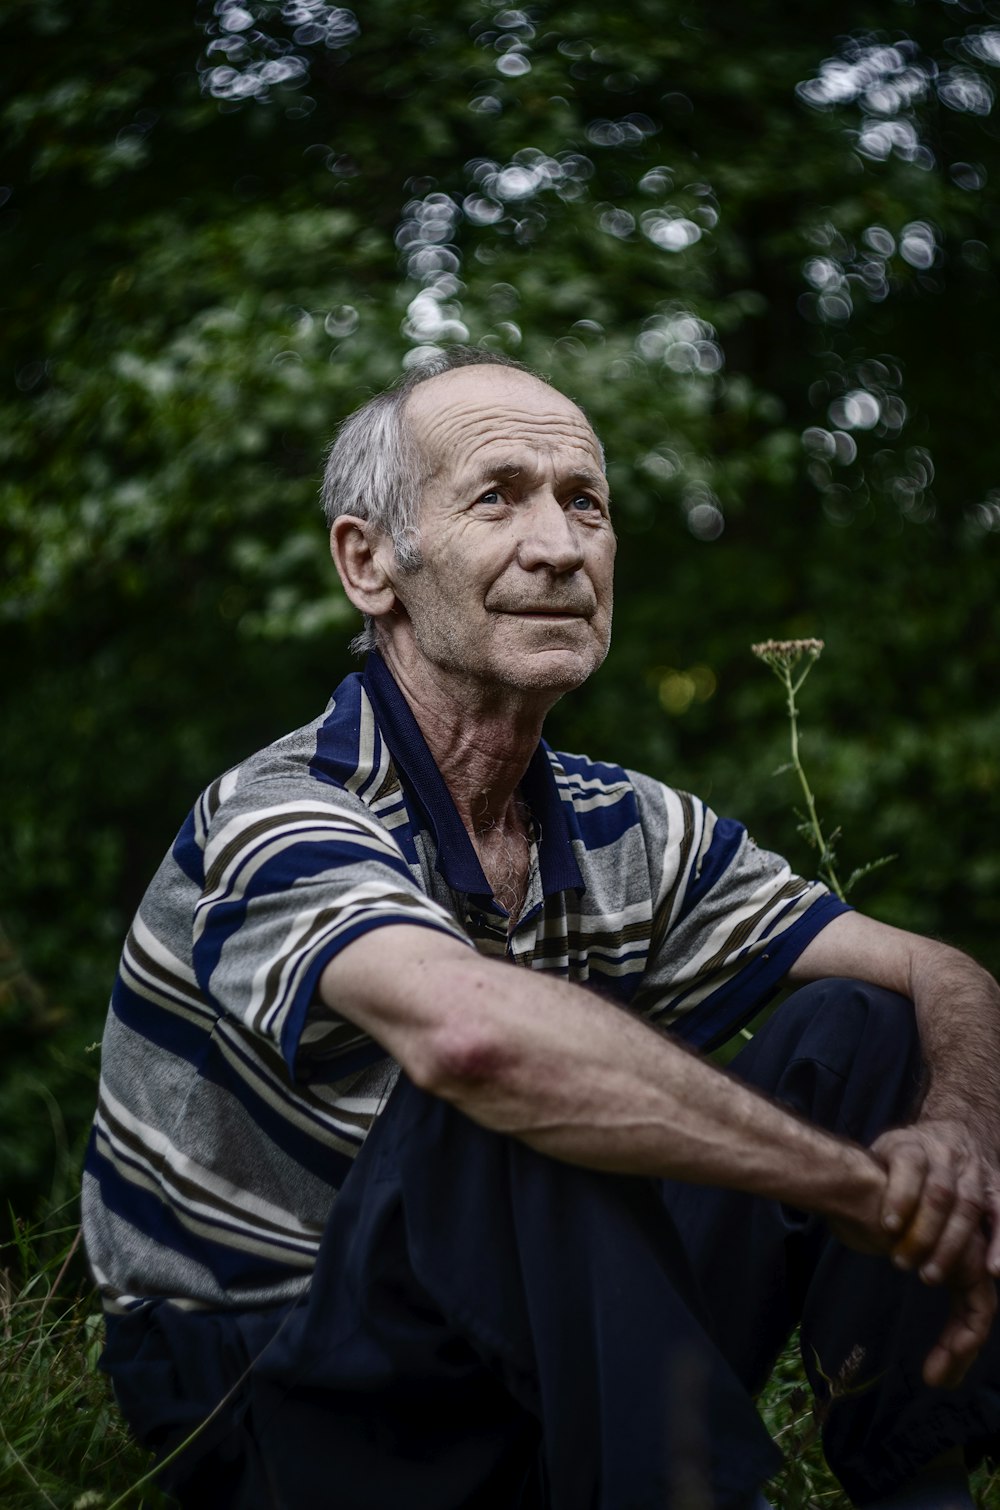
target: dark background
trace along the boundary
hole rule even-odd
[[[540,3],[517,10],[471,0],[369,0],[354,13],[316,0],[220,2],[213,9],[9,0],[0,17],[2,386],[0,390],[0,925],[0,1190],[26,1213],[69,1191],[94,1095],[98,1040],[119,945],[146,881],[201,786],[245,753],[314,715],[351,663],[346,646],[355,624],[330,567],[316,496],[323,451],[338,420],[426,348],[461,339],[518,355],[584,403],[607,447],[621,548],[615,644],[606,669],[551,716],[555,743],[637,766],[706,797],[808,873],[815,860],[796,828],[780,689],[748,649],[763,637],[821,636],[827,647],[804,692],[804,755],[845,872],[889,852],[899,857],[860,885],[854,899],[883,919],[946,937],[1000,968],[997,568],[1000,557],[1000,389],[997,372],[998,7],[951,3],[812,4]]]

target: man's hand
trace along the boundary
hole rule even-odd
[[[924,1361],[923,1378],[928,1387],[956,1388],[986,1342],[997,1310],[996,1284],[986,1269],[986,1242],[978,1226],[969,1233],[958,1256],[951,1263],[945,1281],[951,1297],[950,1314],[941,1334]],[[888,1189],[887,1161],[875,1145],[870,1151],[873,1179],[859,1178],[849,1207],[823,1213],[834,1237],[859,1253],[894,1258],[909,1236],[908,1230],[900,1237],[894,1237],[885,1220]],[[890,1144],[890,1159],[902,1180],[902,1167],[912,1163],[910,1140],[900,1135],[913,1132],[910,1127],[879,1139]],[[914,1209],[913,1224],[926,1220],[918,1199]],[[894,1152],[891,1144],[899,1139]],[[909,1261],[900,1266],[914,1267]],[[915,1160],[923,1166],[926,1160]]]
[[[1000,988],[990,976],[960,951],[852,913],[834,919],[804,950],[790,976],[796,981],[838,974],[870,980],[909,998],[913,1003],[930,1084],[917,1122],[879,1137],[870,1150],[886,1173],[879,1215],[890,1255],[901,1268],[916,1270],[927,1284],[946,1283],[952,1295],[952,1311],[945,1330],[924,1365],[926,1383],[953,1386],[961,1378],[985,1340],[997,1307],[995,1277],[1000,1277]]]
[[[959,1385],[989,1336],[997,1309],[997,1293],[995,1281],[985,1270],[985,1241],[978,1234],[965,1250],[965,1256],[955,1265],[947,1282],[951,1298],[950,1314],[943,1330],[924,1362],[923,1379],[930,1388],[955,1388]]]
[[[946,1283],[951,1297],[951,1311],[944,1330],[925,1361],[922,1377],[929,1387],[956,1388],[987,1340],[997,1309],[997,1292],[993,1276],[1000,1266],[1000,1175],[993,1161],[983,1156],[968,1128],[952,1120],[927,1119],[882,1135],[871,1148],[887,1172],[881,1207],[881,1223],[891,1238],[891,1259],[900,1269],[916,1269],[925,1284]]]
[[[925,1118],[911,1125],[885,1133],[872,1146],[872,1152],[886,1170],[887,1178],[880,1214],[884,1227],[894,1238],[891,1251],[894,1262],[902,1269],[916,1269],[927,1284],[942,1283],[965,1259],[967,1250],[985,1225],[990,1236],[988,1247],[981,1243],[983,1271],[1000,1275],[1000,1173],[994,1160],[985,1155],[968,1127],[953,1120]]]
[[[948,1320],[923,1364],[923,1381],[931,1388],[957,1388],[985,1344],[997,1310],[997,1287],[986,1266],[987,1245],[979,1224],[982,1209],[978,1202],[952,1188],[947,1199],[943,1198],[942,1169],[954,1167],[956,1161],[941,1151],[936,1137],[926,1138],[920,1129],[909,1127],[883,1135],[870,1151],[874,1180],[859,1179],[849,1207],[824,1213],[833,1236],[855,1251],[891,1258],[906,1270],[915,1267],[926,1252],[928,1268],[939,1261],[933,1238],[928,1249],[916,1235],[934,1231],[949,1243],[962,1231],[965,1235],[947,1267],[935,1280],[921,1272],[927,1283],[945,1282],[952,1301]],[[903,1226],[891,1219],[898,1215]]]

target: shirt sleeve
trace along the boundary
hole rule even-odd
[[[278,1046],[294,1078],[328,1080],[345,1076],[384,1056],[385,1051],[359,1028],[319,1001],[317,990],[322,969],[347,945],[374,928],[402,924],[429,927],[470,944],[456,920],[422,891],[392,835],[355,795],[334,786],[305,781],[294,787],[282,781],[258,780],[228,793],[208,822],[204,854],[204,881],[193,919],[193,963],[199,986],[216,1008]]]
[[[807,881],[794,874],[783,857],[759,848],[741,823],[718,816],[701,800],[638,776],[635,780],[650,861],[653,896],[653,928],[647,970],[633,1007],[698,1048],[711,1048],[731,1036],[766,1004],[806,945],[836,916],[851,909],[818,881]]]

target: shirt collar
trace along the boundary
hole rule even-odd
[[[474,848],[410,708],[379,653],[370,652],[362,679],[379,727],[408,795],[415,801],[436,841],[438,870],[449,887],[458,892],[489,897],[491,893]],[[531,809],[538,845],[539,871],[543,896],[569,889],[585,890],[583,880],[569,837],[565,815],[545,741],[539,741],[521,784],[521,794]]]

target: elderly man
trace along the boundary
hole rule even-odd
[[[854,914],[693,798],[636,773],[551,751],[540,737],[546,711],[601,664],[609,644],[615,539],[601,449],[580,408],[522,367],[460,349],[417,371],[348,420],[331,450],[325,487],[334,556],[347,596],[366,617],[367,669],[346,679],[321,717],[216,780],[198,801],[151,885],[125,946],[104,1044],[102,1091],[84,1182],[85,1236],[109,1317],[105,1364],[137,1436],[170,1461],[163,1478],[186,1506],[551,1507],[750,1507],[778,1458],[751,1405],[790,1329],[800,1320],[832,1465],[858,1503],[967,1505],[960,1455],[981,1453],[1000,1425],[997,1346],[989,1337],[1000,1265],[1000,992],[966,956]],[[695,1052],[727,1038],[784,981],[803,983],[725,1074]]]

